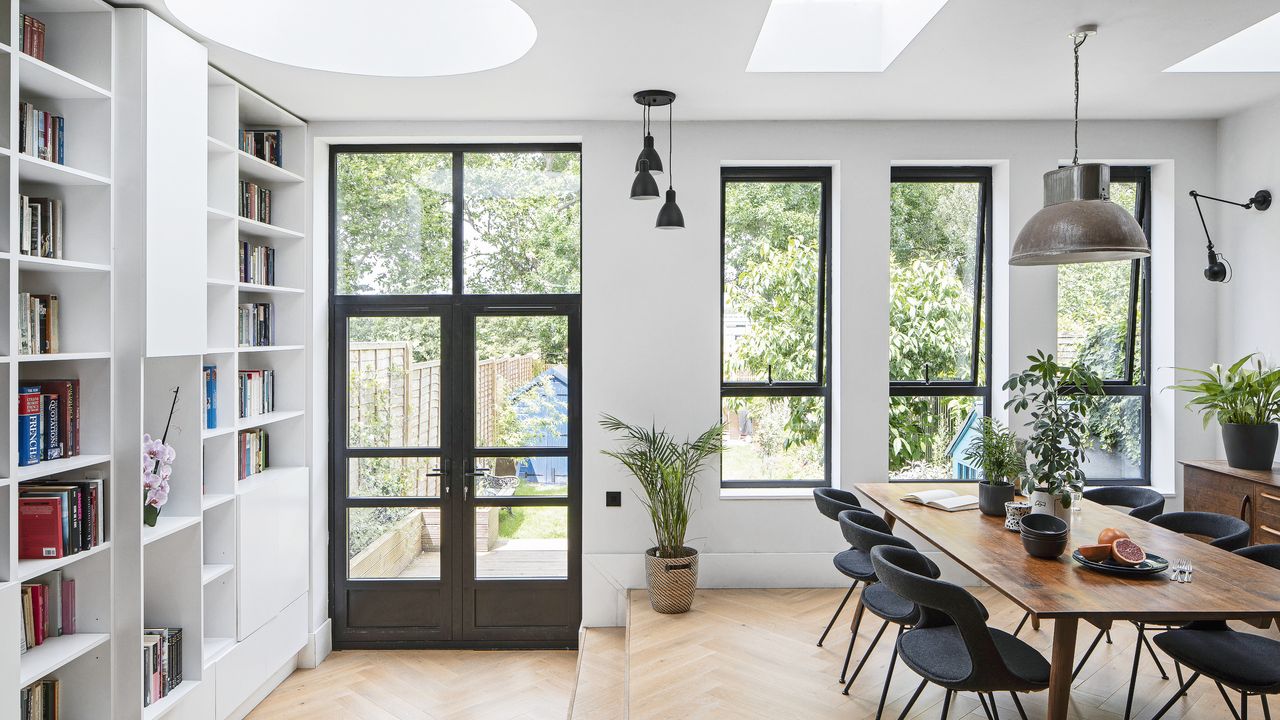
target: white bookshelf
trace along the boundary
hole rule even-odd
[[[61,679],[64,718],[99,716],[113,694],[112,621],[117,610],[111,577],[115,556],[113,500],[116,467],[113,461],[114,357],[113,109],[114,11],[100,0],[0,0],[0,90],[8,104],[0,134],[0,195],[5,205],[6,238],[0,241],[0,303],[1,402],[9,409],[0,416],[5,440],[0,443],[0,504],[0,554],[0,617],[19,618],[22,583],[38,581],[55,569],[76,582],[76,633],[48,639],[20,654],[17,622],[0,622],[0,686],[5,692],[0,718],[17,716],[19,689],[50,675]],[[17,499],[22,485],[48,478],[83,480],[91,474],[104,479],[105,542],[88,551],[56,559],[19,560],[17,549]],[[82,454],[19,468],[16,420],[17,387],[26,380],[77,378],[81,384]],[[54,260],[19,253],[20,195],[59,198],[64,204],[64,258]],[[47,355],[18,354],[18,294],[22,292],[58,294],[61,353]],[[65,116],[64,165],[18,153],[19,102]],[[20,14],[26,13],[46,23],[48,40],[44,61],[19,52]]]

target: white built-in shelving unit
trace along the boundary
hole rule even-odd
[[[52,478],[104,477],[107,498],[114,496],[116,466],[113,462],[114,205],[113,8],[98,0],[0,0],[0,92],[7,105],[0,130],[0,198],[8,231],[0,242],[0,398],[7,411],[0,413],[0,474],[0,587],[0,681],[5,697],[0,707],[0,717],[17,717],[18,689],[51,674],[63,680],[63,718],[102,717],[103,700],[112,694],[113,617],[116,610],[112,573],[117,545],[108,514],[105,542],[89,551],[57,559],[20,560],[17,545],[17,500],[21,484]],[[16,421],[17,389],[25,380],[79,378],[82,395],[82,455],[19,468]],[[19,649],[21,586],[55,570],[76,581],[76,634],[51,638],[21,654]],[[64,259],[33,258],[19,253],[20,195],[60,198],[65,205]],[[47,355],[18,355],[18,293],[58,294],[61,352]],[[19,102],[65,116],[65,165],[18,153]],[[38,16],[47,26],[47,37],[65,39],[48,45],[43,61],[19,52],[20,14]]]
[[[0,718],[16,717],[19,689],[49,675],[62,680],[62,718],[215,719],[241,717],[307,642],[310,482],[306,456],[310,295],[307,239],[306,124],[212,66],[202,45],[142,9],[115,9],[101,0],[0,0],[0,88],[10,106],[0,129],[0,198],[10,230],[0,242],[0,398],[0,421],[0,602],[0,627]],[[90,551],[59,559],[18,560],[17,499],[19,485],[49,477],[80,479],[91,476],[107,479],[106,542]],[[20,468],[17,464],[17,388],[23,380],[79,378],[82,396],[82,455]],[[77,632],[19,653],[21,585],[56,569],[76,580]],[[161,435],[176,387],[179,395],[168,441],[177,451],[170,498],[155,528],[142,526],[140,471],[141,434]],[[183,628],[183,682],[165,698],[143,708],[141,630],[159,626]],[[65,260],[18,254],[19,194],[62,198],[65,212]],[[59,294],[62,352],[54,355],[18,355],[17,297],[21,291]],[[66,116],[65,166],[17,154],[19,101]],[[276,409],[267,415],[238,418],[236,372],[247,368],[276,371]],[[238,347],[237,305],[270,301],[276,311],[276,346]],[[276,286],[240,283],[237,252],[242,239],[276,248]],[[239,481],[236,462],[239,431],[264,427],[270,434],[271,468]],[[238,217],[239,179],[250,179],[273,190],[272,225]],[[241,129],[282,129],[282,168],[238,150]],[[34,15],[48,26],[44,62],[18,52],[19,13]],[[218,367],[217,427],[205,428],[203,365]]]

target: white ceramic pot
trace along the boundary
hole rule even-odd
[[[1049,514],[1054,515],[1070,523],[1070,508],[1063,507],[1058,497],[1045,490],[1037,489],[1032,491],[1029,500],[1032,506],[1031,514]]]

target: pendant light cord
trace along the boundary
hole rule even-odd
[[[673,109],[674,101],[668,105],[669,111],[669,128],[668,159],[668,164],[666,169],[669,182],[669,191],[673,186],[673,164],[672,160],[673,146]]]
[[[1074,59],[1074,114],[1073,137],[1074,144],[1073,159],[1073,165],[1079,165],[1079,113],[1080,91],[1080,49],[1088,37],[1088,33],[1084,32],[1075,33],[1073,53]]]

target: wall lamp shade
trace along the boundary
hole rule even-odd
[[[656,181],[650,172],[646,161],[642,159],[637,163],[640,167],[635,174],[629,197],[634,200],[643,200],[656,199],[660,197],[660,190]]]
[[[665,201],[659,212],[656,223],[657,229],[683,229],[685,225],[682,212],[676,202],[676,193],[672,188],[666,191]]]
[[[647,168],[650,173],[659,174],[663,173],[663,166],[660,157],[655,148],[653,135],[645,135],[643,148],[637,159],[635,170],[638,172],[642,169],[641,164],[647,162]]]
[[[1045,206],[1028,221],[1016,238],[1009,264],[1023,266],[1068,264],[1141,258],[1150,256],[1150,247],[1142,228],[1130,213],[1109,200],[1109,166],[1097,163],[1087,163],[1057,169],[1044,174]]]

